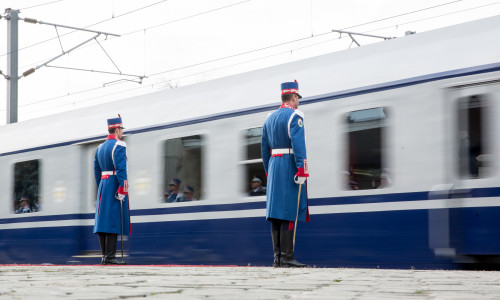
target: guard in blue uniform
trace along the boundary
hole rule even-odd
[[[109,134],[106,141],[98,146],[95,157],[94,164],[95,177],[97,186],[97,194],[94,233],[98,234],[102,255],[102,264],[127,264],[116,259],[117,234],[129,235],[130,231],[130,219],[128,195],[126,143],[120,140],[123,133],[122,119],[119,114],[119,118],[107,119]],[[121,219],[123,224],[119,223]]]
[[[178,202],[179,191],[179,187],[182,181],[178,178],[176,178],[174,177],[171,181],[169,185],[169,191],[164,195],[167,197],[166,201],[167,203],[171,203]]]
[[[296,219],[298,211],[298,221],[309,221],[306,184],[301,188],[300,203],[298,201],[299,185],[304,184],[309,175],[307,164],[304,125],[304,114],[298,108],[300,96],[297,81],[281,84],[282,104],[280,108],[268,116],[264,124],[261,145],[261,149],[264,167],[268,177],[267,188],[266,218],[271,222],[271,232],[274,254],[274,267],[304,267],[307,266],[294,259],[293,230],[293,223]]]

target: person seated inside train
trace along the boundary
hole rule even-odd
[[[178,178],[176,178],[174,177],[169,184],[169,189],[165,194],[165,201],[166,203],[170,203],[177,202],[177,198],[179,193],[179,185],[181,184],[181,180]]]
[[[176,202],[186,202],[193,201],[197,200],[197,199],[193,197],[194,193],[194,189],[192,186],[186,185],[186,186],[183,191],[183,194],[178,196]]]
[[[251,189],[249,193],[249,196],[259,196],[266,195],[266,187],[262,186],[262,180],[256,176],[250,181]]]
[[[20,207],[16,213],[17,214],[30,213],[32,212],[28,203],[29,202],[29,198],[28,197],[23,195],[19,201],[20,203]]]

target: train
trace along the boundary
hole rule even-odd
[[[266,196],[249,196],[250,182],[255,176],[267,184],[260,151],[262,128],[267,116],[280,106],[280,86],[282,82],[298,80],[302,97],[299,107],[303,112],[310,177],[307,185],[311,221],[297,225],[295,256],[299,261],[315,267],[428,268],[452,269],[477,264],[496,265],[500,256],[500,167],[500,16],[484,19],[411,35],[181,87],[156,92],[2,126],[0,134],[0,264],[100,264],[98,239],[93,233],[96,191],[93,169],[95,149],[107,138],[106,119],[121,115],[125,127],[130,191],[131,235],[123,237],[124,253],[129,264],[272,266],[273,259],[270,224],[265,218]],[[196,201],[165,203],[165,194],[173,177],[193,188]],[[18,213],[27,202],[30,213]]]

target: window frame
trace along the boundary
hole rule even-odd
[[[202,130],[183,132],[161,136],[158,140],[158,158],[161,162],[158,166],[157,172],[158,172],[160,180],[160,184],[158,184],[159,192],[161,201],[160,204],[167,205],[183,204],[196,203],[202,200],[207,200],[208,191],[206,188],[207,180],[205,179],[206,175],[206,169],[208,154],[207,156],[209,136],[208,131]],[[202,142],[201,146],[200,165],[200,187],[195,187],[195,192],[194,197],[198,200],[186,202],[176,202],[168,203],[164,201],[164,197],[165,191],[168,186],[168,182],[170,182],[172,178],[166,178],[165,162],[165,149],[167,141],[171,140],[180,139],[194,136],[200,136]],[[187,183],[184,178],[181,178],[182,182],[179,188],[179,194],[182,194],[185,186]]]
[[[366,106],[352,107],[342,113],[341,114],[341,123],[344,129],[344,136],[343,140],[345,152],[345,162],[341,164],[342,168],[340,174],[340,183],[341,191],[370,191],[390,188],[394,186],[393,177],[394,170],[390,173],[389,167],[388,155],[390,151],[389,147],[390,141],[389,142],[391,116],[393,109],[388,104],[377,103],[377,106]],[[364,131],[365,129],[353,130],[352,125],[356,122],[349,122],[351,113],[363,111],[374,110],[377,109],[381,109],[383,113],[383,117],[378,119],[362,121],[358,123],[367,122],[378,122],[380,125],[376,127],[368,128],[367,129],[379,129],[380,142],[380,167],[377,175],[373,176],[372,183],[376,185],[368,188],[360,188],[360,183],[351,178],[352,174],[351,165],[351,133],[357,131]],[[386,179],[387,184],[383,186],[381,182],[382,176]],[[363,123],[357,126],[363,128]],[[347,176],[349,182],[345,181]],[[357,185],[357,189],[353,187]]]
[[[43,198],[43,160],[41,156],[37,155],[36,156],[32,156],[20,158],[15,160],[11,161],[11,177],[12,183],[9,194],[11,199],[14,199],[9,202],[10,209],[10,215],[23,216],[30,215],[34,213],[38,213],[44,210],[32,211],[26,214],[17,214],[15,208],[15,201],[20,201],[16,196],[16,165],[20,163],[34,161],[38,161],[38,174],[37,183],[38,187],[37,192],[35,196],[38,195]],[[30,208],[31,210],[31,203]]]
[[[265,197],[265,195],[259,196],[250,196],[249,194],[250,188],[249,183],[252,178],[248,178],[247,175],[248,166],[254,164],[260,164],[262,170],[265,175],[265,171],[263,163],[262,155],[260,152],[260,158],[248,159],[248,154],[247,131],[254,129],[261,128],[261,133],[260,137],[262,138],[262,133],[264,125],[260,123],[260,125],[249,126],[241,129],[241,159],[238,163],[242,174],[241,193],[247,197],[257,198],[260,197]],[[267,178],[261,178],[262,182],[262,186],[267,187]],[[261,145],[261,141],[257,144]],[[259,145],[259,151],[261,148]]]
[[[493,121],[491,113],[487,108],[493,106],[488,92],[481,92],[479,93],[470,93],[456,98],[454,106],[455,110],[455,121],[453,130],[455,134],[455,158],[453,162],[455,166],[455,176],[461,180],[474,180],[489,178],[493,176],[494,163],[490,161],[486,161],[487,164],[483,175],[480,174],[480,167],[477,168],[477,176],[471,173],[470,166],[471,161],[468,155],[464,161],[463,159],[464,155],[463,140],[462,129],[467,129],[467,135],[470,139],[471,124],[470,120],[471,106],[469,102],[472,98],[477,97],[480,99],[481,103],[480,107],[481,109],[481,114],[479,122],[481,151],[481,155],[486,155],[491,158],[494,157],[492,149],[493,138],[490,127]],[[465,115],[468,119],[461,119]],[[465,149],[470,151],[470,148]],[[466,103],[461,101],[467,101]]]

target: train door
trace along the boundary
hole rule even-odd
[[[500,111],[500,80],[490,80],[452,86],[446,89],[447,121],[447,168],[449,187],[449,193],[446,201],[448,208],[444,210],[446,223],[447,239],[449,249],[453,249],[454,257],[473,262],[484,262],[493,257],[500,257],[500,241],[497,237],[500,230],[500,181],[499,163]]]
[[[91,259],[95,260],[96,257],[101,257],[98,240],[93,233],[93,216],[95,212],[95,207],[97,191],[94,175],[94,158],[97,147],[105,140],[96,140],[75,145],[80,148],[80,168],[81,172],[80,176],[81,180],[80,187],[80,214],[84,223],[81,227],[79,240],[80,244],[79,248],[80,250],[78,254],[74,256],[75,261],[86,262],[86,259]]]

